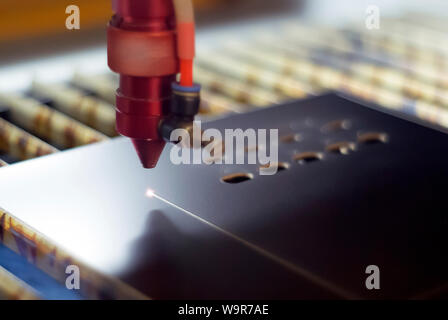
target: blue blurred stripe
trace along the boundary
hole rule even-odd
[[[75,290],[70,290],[30,263],[24,258],[3,245],[0,243],[0,266],[7,270],[36,290],[42,299],[59,300],[78,300],[82,299],[81,295]]]

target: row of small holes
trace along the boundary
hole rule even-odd
[[[356,150],[356,146],[355,143],[349,142],[340,142],[329,145],[325,148],[329,152],[345,155]],[[367,133],[361,134],[358,138],[358,142],[366,144],[386,143],[388,139],[387,134],[383,133]],[[306,152],[295,155],[292,159],[300,164],[304,164],[312,162],[321,160],[323,158],[323,154],[320,152]],[[235,173],[221,178],[221,181],[226,183],[235,184],[250,180],[254,178],[253,174],[247,173]],[[276,164],[278,172],[286,170],[290,167],[289,163],[285,162],[280,162]],[[267,168],[267,166],[261,166],[261,168]]]
[[[326,147],[326,151],[332,153],[344,155],[347,155],[356,150],[356,144],[352,142],[346,142],[345,141],[331,144]],[[383,133],[374,133],[372,132],[359,135],[358,140],[359,143],[368,144],[386,143],[388,140],[387,134]],[[320,160],[323,158],[323,154],[319,152],[305,152],[294,156],[294,160],[300,163],[307,163]]]

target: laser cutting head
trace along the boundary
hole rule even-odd
[[[155,168],[166,141],[159,130],[169,118],[171,124],[176,117],[172,117],[172,91],[171,87],[176,78],[177,73],[181,70],[180,85],[184,87],[193,86],[194,33],[195,33],[192,3],[188,0],[112,0],[114,14],[108,26],[108,64],[112,71],[119,73],[120,77],[120,85],[116,94],[116,125],[118,133],[131,139],[143,166],[147,168]],[[177,98],[175,105],[180,105]]]

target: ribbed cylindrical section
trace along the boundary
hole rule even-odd
[[[176,46],[175,19],[172,0],[112,0],[114,14],[108,29],[108,62],[111,69],[120,74],[120,86],[117,91],[116,110],[116,125],[119,133],[132,139],[137,152],[145,167],[154,167],[164,146],[158,134],[158,124],[170,111],[171,84],[175,79],[178,69]]]

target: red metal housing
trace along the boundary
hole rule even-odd
[[[154,168],[165,145],[164,140],[158,135],[158,127],[161,120],[168,115],[170,107],[171,85],[178,72],[178,62],[176,50],[176,38],[174,10],[171,0],[112,0],[114,14],[108,27],[108,63],[111,70],[120,74],[120,84],[116,96],[116,126],[119,133],[132,139],[133,143],[142,163],[145,168]]]

